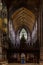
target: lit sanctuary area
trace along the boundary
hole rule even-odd
[[[43,63],[43,21],[42,23],[43,19],[43,1],[41,0],[0,0],[0,65],[6,65],[10,64],[10,65],[14,64],[15,65],[23,64],[27,65],[25,64],[30,65],[32,62],[32,65],[35,63],[36,64],[37,62],[37,65],[39,65],[39,63],[42,65],[41,63]]]

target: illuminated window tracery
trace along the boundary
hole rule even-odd
[[[27,31],[23,28],[20,33],[20,39],[21,39],[23,35],[24,35],[24,36],[27,41]]]

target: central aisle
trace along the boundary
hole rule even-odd
[[[7,65],[43,65],[43,63],[38,64],[36,63],[28,63],[24,64],[16,63],[11,63]]]

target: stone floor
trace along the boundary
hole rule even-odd
[[[18,64],[14,63],[16,64],[7,64],[10,65],[40,65],[40,64],[31,63],[23,64]],[[43,65],[42,63],[41,65],[42,65]]]
[[[23,64],[19,63],[9,63],[5,61],[6,62],[0,62],[0,65],[43,65],[43,62],[38,63],[40,64],[36,63],[27,63]]]
[[[43,63],[38,63],[40,64],[34,63],[28,63],[24,64],[16,63],[8,63],[10,64],[6,63],[1,65],[43,65]]]

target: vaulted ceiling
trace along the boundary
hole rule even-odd
[[[40,1],[42,0],[1,0],[5,2],[9,11],[9,15],[10,13],[11,15],[11,19],[12,17],[13,23],[15,30],[17,30],[21,27],[19,26],[24,26],[24,25],[28,27],[30,30],[31,32],[33,29],[33,28],[35,21],[35,15],[39,14],[38,13],[38,9],[40,5]],[[13,10],[13,13],[12,12]],[[12,13],[12,14],[11,14],[11,13]]]
[[[33,29],[33,28],[35,21],[35,16],[32,12],[27,9],[23,7],[19,9],[12,14],[13,25],[14,25],[15,30],[17,30],[21,27],[23,26],[27,26],[30,31],[34,30]]]

